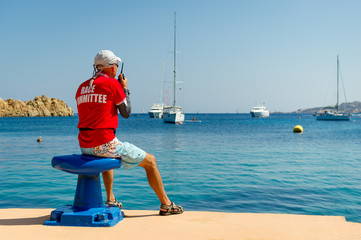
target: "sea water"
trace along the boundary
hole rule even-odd
[[[345,216],[348,221],[361,222],[361,119],[354,115],[350,121],[342,122],[317,121],[312,115],[286,114],[272,114],[269,118],[261,119],[251,118],[249,114],[186,114],[186,119],[196,118],[202,122],[186,122],[182,124],[166,124],[160,119],[152,119],[143,113],[126,119],[120,118],[116,136],[122,141],[128,141],[155,155],[163,180],[165,189],[171,200],[183,206],[186,211],[207,211],[328,215]],[[54,208],[73,203],[77,176],[57,170],[51,167],[52,156],[80,153],[77,138],[77,128],[78,116],[70,117],[14,118],[0,118],[0,208]],[[124,209],[141,209],[158,210],[160,202],[148,184],[144,169],[139,166],[129,170],[115,169],[114,190],[117,199],[123,203]],[[292,133],[295,125],[303,125],[304,133]],[[40,143],[35,140],[40,136],[44,140]],[[107,197],[103,187],[103,198]]]

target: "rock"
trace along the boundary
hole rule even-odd
[[[0,117],[35,117],[66,116],[74,116],[73,110],[63,101],[55,98],[48,98],[44,95],[35,97],[31,102],[31,100],[23,102],[19,100],[8,99],[4,101],[1,97],[0,99]]]

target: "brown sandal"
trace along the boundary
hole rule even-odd
[[[174,214],[180,214],[184,212],[183,206],[177,205],[173,202],[172,201],[170,205],[161,204],[160,209],[161,207],[159,214],[160,215],[164,216]]]
[[[117,201],[117,199],[116,199],[113,201],[108,200],[105,204],[106,204],[110,207],[118,207],[120,210],[122,207],[122,203]]]

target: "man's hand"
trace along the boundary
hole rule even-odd
[[[122,75],[124,74],[120,74],[118,78],[119,79],[121,84],[124,89],[127,89],[127,81],[128,81],[126,77],[124,76]]]

